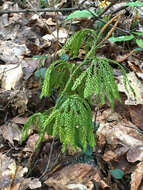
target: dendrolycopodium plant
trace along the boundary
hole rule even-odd
[[[104,57],[98,57],[96,54],[96,49],[100,47],[104,40],[101,41],[102,32],[105,30],[108,25],[107,23],[98,35],[95,30],[89,29],[83,29],[75,33],[66,43],[61,51],[62,56],[68,52],[71,59],[61,59],[54,62],[50,65],[46,72],[45,77],[42,88],[41,97],[50,97],[54,89],[58,90],[59,96],[54,107],[49,109],[42,113],[36,113],[29,118],[26,123],[23,130],[22,141],[23,141],[27,138],[29,129],[32,124],[39,129],[39,138],[35,148],[36,149],[42,140],[45,133],[52,136],[57,136],[62,144],[62,149],[63,153],[66,149],[67,144],[68,145],[75,150],[77,150],[79,146],[85,152],[88,146],[93,147],[95,146],[95,140],[93,132],[94,128],[92,120],[92,115],[91,108],[92,98],[93,94],[99,103],[105,104],[105,97],[113,108],[115,99],[121,100],[120,98],[116,82],[115,82],[112,65],[114,64],[119,66],[124,76],[124,84],[127,90],[128,84],[131,89],[131,87],[127,78],[126,73],[123,67],[115,61],[108,59]],[[81,46],[85,49],[85,56],[83,61],[80,65],[73,62],[74,58],[78,56]],[[116,27],[118,20],[117,20],[112,28],[104,39],[107,39]],[[109,25],[111,22],[109,20]]]

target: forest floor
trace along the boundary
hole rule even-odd
[[[80,4],[80,9],[93,9],[98,12],[99,6],[96,1],[86,0],[88,1],[74,1],[62,0],[55,3],[55,9],[65,9],[63,12],[52,11],[38,12],[37,10],[46,6],[46,1],[41,1],[41,8],[38,1],[15,1],[6,1],[0,3],[0,190],[26,190],[30,189],[43,190],[121,190],[143,190],[143,52],[141,47],[143,46],[143,6],[124,6],[125,1],[114,3],[110,3],[100,8],[100,17],[90,18],[78,17],[72,20],[66,20],[67,16],[71,14]],[[60,139],[45,135],[43,141],[39,146],[35,153],[34,148],[38,139],[38,130],[31,126],[27,139],[21,145],[20,143],[23,127],[29,116],[37,112],[41,112],[55,105],[56,98],[56,94],[51,97],[40,99],[42,84],[45,71],[53,61],[59,59],[58,53],[62,47],[72,34],[81,29],[87,27],[98,31],[109,19],[115,16],[122,12],[120,20],[114,34],[119,37],[118,39],[106,40],[104,45],[96,52],[101,56],[115,60],[125,68],[127,73],[128,79],[136,94],[136,97],[126,91],[123,84],[123,78],[118,67],[114,68],[114,72],[120,95],[122,102],[116,101],[113,110],[107,101],[105,105],[93,105],[92,109],[95,126],[95,131],[96,145],[94,149],[85,154],[80,149],[78,153],[67,151],[62,154]],[[74,58],[74,62],[82,62],[86,52],[81,48],[78,57]],[[133,32],[141,33],[129,40]],[[25,11],[32,8],[33,12]],[[8,10],[13,11],[12,13],[4,12]],[[73,8],[72,12],[66,8]],[[106,36],[108,32],[104,31]],[[18,10],[22,11],[26,12],[18,12]],[[137,43],[137,38],[140,44]]]

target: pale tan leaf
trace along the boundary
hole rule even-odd
[[[54,174],[43,183],[47,184],[49,186],[53,187],[57,190],[64,188],[67,188],[67,185],[71,184],[72,181],[72,184],[84,184],[86,186],[88,183],[94,176],[96,172],[96,169],[91,166],[87,164],[78,163],[76,164],[72,164],[63,168]]]
[[[131,178],[131,190],[138,190],[138,189],[143,178],[143,162],[139,162],[141,163],[137,164],[137,166],[134,172],[132,173]]]
[[[118,155],[114,152],[110,150],[109,150],[105,152],[103,156],[103,160],[107,162],[108,162],[115,159],[117,156]]]
[[[143,146],[136,146],[132,148],[127,152],[127,160],[130,162],[143,161]]]
[[[143,104],[143,86],[139,79],[136,76],[134,72],[131,72],[127,74],[128,79],[136,94],[136,96],[135,98],[132,92],[128,86],[128,90],[130,91],[127,92],[124,85],[123,80],[123,76],[118,77],[118,79],[120,82],[118,84],[118,88],[120,92],[124,92],[127,96],[128,97],[126,101],[125,102],[126,105],[132,105]]]
[[[9,121],[8,125],[2,125],[1,127],[1,131],[3,138],[7,140],[12,144],[14,145],[14,140],[19,141],[20,141],[21,137],[21,131],[17,124],[10,122]]]

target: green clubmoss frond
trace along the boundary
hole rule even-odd
[[[96,96],[100,97],[100,101],[105,103],[105,99],[104,97],[106,96],[112,106],[113,106],[115,98],[116,99],[120,99],[118,90],[117,85],[114,78],[113,70],[108,61],[106,60],[102,60],[102,58],[95,57],[92,61],[91,65],[77,78],[72,88],[72,90],[75,90],[79,85],[80,84],[84,82],[85,83],[84,96],[85,98],[89,97],[93,94]],[[83,82],[83,76],[85,80]]]
[[[46,119],[45,117],[41,124],[39,132],[39,137],[37,142],[35,146],[35,151],[37,149],[39,145],[43,140],[44,134],[48,131],[48,127],[51,127],[51,123],[52,125],[54,120],[55,120],[55,116],[58,115],[58,110],[53,111]]]
[[[72,148],[78,148],[75,137],[75,132],[76,134],[78,130],[79,137],[79,141],[84,150],[86,149],[87,144],[89,144],[92,146],[94,146],[95,142],[95,140],[91,142],[88,138],[88,136],[89,132],[91,137],[93,134],[93,130],[92,117],[91,110],[87,102],[82,98],[76,95],[72,95],[63,103],[59,109],[60,115],[60,119],[59,123],[60,127],[59,127],[62,134],[63,135],[59,135],[60,137],[60,141],[65,145],[70,144]],[[87,132],[88,130],[88,134]]]
[[[136,97],[136,96],[135,92],[128,79],[127,74],[123,66],[117,62],[113,60],[105,58],[99,58],[109,63],[115,64],[118,65],[118,66],[120,69],[122,73],[124,81],[122,82],[124,82],[124,86],[127,92],[129,92],[130,89],[135,97]]]
[[[36,114],[30,117],[26,124],[25,125],[24,138],[22,138],[22,142],[28,135],[27,132],[29,128],[34,121],[36,117],[40,122],[41,126],[40,127],[39,134],[39,138],[35,148],[35,150],[43,139],[44,134],[47,132],[49,127],[51,128],[52,132],[52,136],[58,136],[60,140],[63,145],[63,149],[61,150],[65,151],[66,146],[68,145],[72,148],[76,149],[79,147],[77,143],[78,138],[78,142],[85,152],[87,145],[89,145],[93,147],[95,144],[93,129],[92,116],[90,107],[86,101],[82,98],[76,95],[72,95],[68,97],[67,98],[58,109],[52,111],[46,118],[44,117],[40,120],[42,115],[43,114]]]
[[[70,51],[70,54],[74,57],[78,56],[79,50],[83,44],[86,45],[87,48],[87,45],[89,50],[92,46],[94,41],[95,42],[97,39],[97,34],[94,30],[86,28],[84,29],[83,29],[77,32],[73,35],[70,38],[64,46],[61,52],[61,54],[65,53],[66,51]],[[88,42],[90,41],[91,43]]]
[[[47,97],[51,95],[51,89],[55,88],[56,89],[60,88],[60,92],[64,88],[66,83],[70,76],[70,74],[72,71],[76,66],[72,64],[70,64],[67,62],[62,60],[58,60],[58,61],[52,63],[49,67],[46,72],[44,81],[42,89],[41,98],[45,96],[46,97],[47,95]]]
[[[34,114],[30,117],[28,119],[24,126],[23,130],[22,131],[22,135],[21,142],[25,141],[28,136],[28,133],[31,126],[33,124],[35,128],[38,127],[40,127],[44,120],[44,118],[43,114],[39,113],[36,113]]]

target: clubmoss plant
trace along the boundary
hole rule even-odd
[[[79,147],[86,151],[87,146],[93,147],[95,146],[94,129],[92,118],[92,114],[90,106],[91,98],[94,94],[95,98],[103,104],[105,104],[105,97],[113,108],[115,99],[121,100],[120,99],[118,88],[114,78],[112,63],[119,66],[123,74],[124,78],[124,84],[127,90],[129,84],[130,89],[132,89],[128,81],[124,68],[119,64],[116,61],[108,59],[104,57],[99,57],[96,55],[96,51],[99,46],[98,43],[101,36],[97,35],[96,31],[89,29],[82,29],[71,36],[64,46],[61,51],[61,55],[66,54],[66,52],[69,52],[69,60],[65,60],[61,59],[54,62],[50,65],[46,72],[45,77],[42,88],[41,97],[47,97],[51,96],[52,88],[58,90],[59,96],[54,107],[47,110],[43,113],[36,113],[30,117],[27,121],[23,130],[23,133],[21,141],[23,141],[27,138],[29,129],[32,123],[34,126],[39,128],[39,139],[36,145],[35,150],[39,144],[42,140],[45,133],[52,136],[58,136],[62,145],[62,151],[65,152],[67,144],[76,151]],[[78,56],[81,47],[85,49],[85,56],[83,60],[80,65],[70,60]]]

